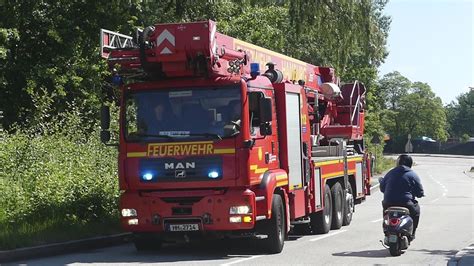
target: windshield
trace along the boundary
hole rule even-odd
[[[128,140],[170,139],[197,138],[209,138],[218,139],[232,137],[238,134],[240,127],[241,109],[240,90],[238,86],[226,86],[226,87],[170,89],[155,91],[143,91],[131,92],[126,95],[125,118],[125,135]]]

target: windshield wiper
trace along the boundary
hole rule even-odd
[[[215,139],[222,140],[222,138],[219,134],[209,133],[193,133],[189,134],[185,134],[188,136],[198,136],[211,137]]]
[[[136,133],[132,135],[129,135],[129,139],[131,136],[132,138],[135,137],[145,137],[162,138],[166,138],[172,140],[176,139],[172,136],[168,135],[150,134]]]

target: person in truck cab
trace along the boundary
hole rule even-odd
[[[384,194],[384,198],[382,203],[384,212],[390,207],[395,206],[404,207],[408,209],[413,220],[413,240],[415,237],[415,232],[419,223],[420,211],[420,207],[417,202],[416,197],[420,198],[424,196],[424,191],[419,176],[411,169],[413,162],[412,156],[401,154],[397,160],[397,166],[389,171],[380,181],[380,189]]]
[[[168,131],[174,128],[172,126],[176,120],[171,108],[171,105],[167,99],[157,99],[152,108],[152,121],[149,122],[148,134],[159,134],[160,131]]]

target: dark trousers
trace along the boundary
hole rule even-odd
[[[415,200],[414,202],[412,201],[405,203],[402,204],[398,203],[387,203],[383,201],[382,203],[383,207],[383,211],[384,211],[390,207],[398,206],[407,208],[409,210],[411,218],[413,219],[413,235],[415,235],[415,232],[418,226],[420,215],[420,208],[417,201]]]

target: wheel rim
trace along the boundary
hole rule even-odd
[[[347,217],[350,218],[352,215],[354,207],[354,201],[353,196],[351,193],[348,200],[348,207],[349,209],[347,213]]]
[[[324,219],[326,224],[329,224],[330,220],[330,210],[331,206],[327,206],[331,204],[329,203],[330,199],[326,193],[325,198],[325,202],[327,203],[325,207],[324,208]]]
[[[339,204],[336,204],[339,206],[336,206],[338,211],[337,212],[336,214],[338,219],[340,219],[338,220],[342,219],[342,202],[341,200]],[[338,194],[338,198],[341,199],[342,199],[342,194],[340,191]]]

